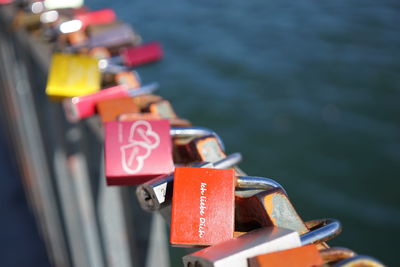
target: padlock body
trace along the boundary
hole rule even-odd
[[[111,23],[115,21],[116,20],[116,16],[115,12],[111,9],[103,9],[99,10],[93,11],[77,14],[74,18],[81,21],[82,23],[82,27],[83,29],[90,25],[98,25]]]
[[[163,52],[161,47],[159,43],[155,42],[151,42],[140,46],[128,48],[122,51],[121,56],[125,65],[131,67],[138,66],[144,64],[149,63],[160,60],[163,56]]]
[[[136,112],[140,112],[140,110],[134,103],[132,98],[130,97],[122,97],[124,98],[119,98],[104,100],[97,103],[97,110],[100,116],[101,116],[102,122],[115,121],[116,121],[118,116],[121,114],[130,112],[134,113]]]
[[[285,267],[289,266],[304,267],[317,267],[323,265],[323,260],[319,253],[316,245],[313,244],[290,249],[259,255],[255,257],[249,259],[249,267]]]
[[[223,170],[202,168],[186,167],[177,167],[175,171],[174,178],[171,220],[171,232],[170,241],[172,245],[179,246],[209,246],[229,239],[233,237],[234,225],[234,201],[235,179],[234,170]]]
[[[183,257],[184,266],[196,266],[196,263],[203,267],[248,267],[248,261],[247,259],[261,254],[271,252],[298,247],[301,245],[300,239],[298,233],[284,228],[274,227],[267,227],[255,230],[238,237],[203,249]]]
[[[120,47],[126,45],[132,45],[140,41],[140,37],[135,34],[130,26],[126,24],[120,24],[120,25],[113,27],[95,34],[92,34],[88,43],[88,47],[95,47],[100,46],[109,48]]]
[[[81,119],[89,117],[96,113],[96,103],[103,100],[121,97],[128,96],[128,92],[125,86],[118,85],[110,88],[105,89],[95,93],[83,96],[70,98],[65,99],[63,103],[66,114],[69,121],[74,122],[78,121]]]
[[[172,172],[174,168],[172,157],[172,153],[170,131],[170,127],[167,120],[150,121],[140,120],[139,121],[123,122],[109,122],[105,123],[105,164],[107,183],[109,185],[135,185],[143,183],[155,177],[168,174]]]
[[[98,60],[88,56],[55,53],[52,58],[46,90],[46,94],[51,97],[60,98],[79,96],[89,94],[96,92],[100,89],[100,81],[101,77],[98,65]]]

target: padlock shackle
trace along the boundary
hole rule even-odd
[[[342,260],[331,266],[334,267],[354,266],[365,266],[382,267],[386,267],[383,263],[376,259],[370,256],[362,255],[358,255],[353,257]]]
[[[134,97],[142,95],[151,94],[159,89],[159,83],[157,82],[154,82],[147,84],[138,88],[130,88],[126,90],[128,90],[128,94],[130,97]]]
[[[191,167],[208,168],[221,169],[225,169],[230,168],[238,164],[242,161],[242,154],[238,152],[229,155],[224,158],[219,160],[215,162],[203,162],[191,165],[189,166]]]
[[[222,140],[218,134],[212,130],[204,127],[172,127],[170,131],[170,135],[174,137],[185,137],[202,136],[206,136],[210,135],[214,136],[217,140],[223,152],[224,150],[225,152],[225,146]]]
[[[240,188],[261,189],[266,190],[274,188],[280,188],[287,196],[287,194],[283,186],[274,180],[270,178],[253,176],[237,176],[236,179],[236,187]]]
[[[220,160],[213,163],[212,164],[214,169],[225,169],[230,168],[238,164],[242,161],[242,154],[237,152],[238,153],[233,153]]]
[[[330,248],[323,249],[319,251],[319,253],[325,263],[337,262],[338,261],[353,257],[357,255],[354,251],[347,248],[341,247],[328,247]]]
[[[304,234],[300,236],[301,241],[302,245],[313,244],[311,243],[322,242],[332,239],[341,233],[342,227],[340,221],[335,219],[328,218],[326,219],[321,219],[309,221],[305,223],[307,227],[311,228],[310,232]]]
[[[130,68],[116,64],[112,63],[109,59],[100,59],[99,62],[99,68],[101,72],[106,73],[116,74],[120,72],[127,72],[131,70]]]

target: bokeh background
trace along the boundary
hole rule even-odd
[[[161,85],[160,94],[170,100],[181,117],[188,118],[196,125],[210,127],[222,136],[229,152],[241,151],[245,157],[241,167],[249,174],[275,178],[284,185],[294,206],[305,220],[324,217],[335,217],[343,223],[343,233],[329,244],[351,248],[361,254],[367,254],[377,257],[390,266],[397,266],[396,253],[400,236],[400,124],[400,2],[395,0],[374,1],[370,0],[302,1],[182,0],[157,1],[153,0],[111,1],[89,0],[88,5],[93,8],[113,7],[121,19],[133,25],[146,41],[159,40],[165,49],[165,60],[159,64],[138,69],[144,81],[158,80]]]
[[[196,125],[212,128],[223,137],[228,152],[242,152],[244,160],[240,166],[251,175],[272,177],[284,185],[293,204],[304,220],[327,217],[338,218],[344,226],[343,233],[329,244],[351,248],[359,253],[375,256],[389,266],[398,266],[397,252],[400,235],[400,198],[399,194],[400,162],[400,2],[396,0],[276,1],[205,0],[201,1],[185,0],[156,1],[152,0],[123,1],[87,0],[86,4],[92,9],[114,8],[119,18],[131,24],[142,36],[145,41],[159,40],[165,49],[165,59],[159,63],[138,69],[144,82],[158,81],[161,85],[159,94],[170,100],[181,117],[189,119]],[[48,266],[47,259],[24,201],[21,185],[16,183],[17,171],[4,138],[0,138],[2,148],[0,154],[3,183],[0,201],[4,213],[0,222],[2,240],[13,240],[2,247],[0,261],[2,266],[29,266]],[[19,257],[15,246],[30,254]],[[21,226],[23,221],[33,224]]]

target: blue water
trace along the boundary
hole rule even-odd
[[[400,74],[400,2],[395,0],[279,1],[252,0],[184,1],[180,0],[160,1],[141,0],[131,1],[108,1],[92,0],[87,3],[94,8],[113,7],[121,19],[133,25],[146,41],[157,40],[162,42],[166,55],[163,63],[139,69],[144,81],[158,80],[162,86],[160,94],[171,100],[180,116],[191,119],[194,124],[214,128],[223,138],[229,152],[241,151],[244,156],[243,169],[250,174],[273,177],[284,185],[295,207],[305,220],[323,217],[333,217],[342,221],[344,232],[329,244],[348,247],[361,254],[367,254],[377,257],[390,266],[397,266],[396,253],[400,236],[400,199],[398,191],[400,172]]]

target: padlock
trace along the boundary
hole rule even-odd
[[[114,22],[116,18],[115,12],[111,9],[102,9],[94,11],[89,11],[84,13],[76,14],[71,20],[65,21],[59,24],[55,29],[57,34],[66,34],[86,29],[90,25],[95,25],[108,24]]]
[[[143,184],[139,186],[136,191],[137,197],[142,208],[148,212],[156,210],[162,215],[166,223],[170,226],[171,216],[171,205],[163,205],[165,199],[172,199],[172,189],[173,183],[170,182],[173,180],[173,174],[162,177],[162,179],[156,178],[146,183],[152,187],[146,186],[142,187]],[[233,153],[222,159],[216,162],[207,162],[197,163],[190,166],[204,168],[226,169],[231,168],[239,163],[242,159],[241,153]],[[157,204],[156,202],[152,201],[152,197],[150,197],[150,194],[156,194],[158,201],[162,203],[159,207],[151,206]],[[146,190],[149,188],[149,191]]]
[[[179,135],[182,136],[187,136],[191,135],[196,136],[207,134],[216,134],[208,129],[200,127],[182,128],[170,128],[169,124],[167,120],[148,121],[140,120],[141,121],[121,122],[109,122],[105,123],[105,161],[107,185],[135,185],[143,183],[152,179],[158,176],[170,174],[174,168],[172,157],[172,146],[171,137]]]
[[[129,112],[140,112],[140,110],[134,103],[133,98],[127,97],[121,97],[123,98],[118,98],[110,99],[99,101],[96,105],[97,111],[101,118],[102,122],[115,121],[117,120],[118,115]]]
[[[245,234],[239,237],[230,239],[210,247],[198,251],[189,255],[183,257],[183,263],[185,267],[248,267],[247,259],[262,253],[272,252],[287,249],[298,247],[301,245],[298,233],[284,228],[274,227],[266,227]]]
[[[122,65],[130,68],[139,66],[145,64],[151,63],[162,59],[163,53],[161,46],[158,42],[151,42],[138,46],[124,47],[119,51],[119,55],[111,58],[102,64],[106,67],[110,69],[117,68]]]
[[[304,243],[301,235],[299,241],[299,234],[295,231],[277,227],[266,227],[255,230],[221,243],[203,249],[183,257],[183,262],[185,267],[195,266],[198,267],[220,267],[224,266],[237,267],[248,267],[248,259],[261,254],[268,253],[307,245],[310,243]],[[313,229],[310,235],[313,235],[313,231],[318,231],[317,235],[321,240],[316,239],[316,241],[320,241],[328,239],[332,237],[331,224],[337,225],[337,220],[328,219],[326,220],[322,220],[317,229]],[[279,240],[280,236],[284,239]]]
[[[154,211],[159,211],[164,208],[169,207],[171,202],[173,189],[173,184],[174,174],[173,174],[162,177],[156,178],[138,186],[136,192],[137,197],[142,209],[149,212]],[[229,155],[224,158],[214,162],[213,161],[209,162],[197,163],[192,167],[205,168],[224,169],[233,167],[241,162],[242,158],[241,153],[234,153]]]
[[[363,255],[357,255],[359,256],[352,257],[341,261],[333,265],[330,266],[334,267],[385,267],[385,265],[378,260],[372,257]]]
[[[233,237],[234,227],[234,207],[235,187],[254,187],[260,189],[268,189],[272,187],[282,187],[277,183],[269,178],[251,177],[236,177],[234,170],[221,170],[201,168],[185,167],[178,167],[175,169],[173,190],[171,220],[171,228],[170,241],[172,245],[179,246],[203,246],[212,245],[229,239]]]
[[[296,231],[300,234],[303,234],[309,231],[309,230],[294,208],[287,196],[280,188],[274,188],[269,190],[263,191],[250,197],[244,198],[237,196],[235,200],[235,220],[236,230],[246,232],[260,227],[273,226],[283,227],[292,230]]]
[[[96,103],[102,100],[111,99],[121,97],[134,97],[139,96],[145,94],[149,94],[155,91],[158,87],[158,83],[151,83],[151,84],[144,86],[140,88],[129,89],[124,86],[120,85],[105,89],[93,94],[89,94],[84,96],[68,98],[64,99],[63,104],[67,119],[71,122],[76,122],[81,119],[89,117],[95,114],[96,110]]]
[[[177,167],[175,170],[172,202],[170,243],[175,246],[207,246],[222,242],[232,238],[234,230],[234,205],[235,175],[232,169],[223,170],[202,168],[184,167]]]
[[[96,35],[105,31],[108,31],[123,24],[123,22],[117,20],[113,22],[108,24],[94,25],[89,25],[85,30],[89,37],[90,36]]]
[[[303,267],[318,267],[323,264],[323,260],[316,245],[311,244],[309,245],[299,247],[271,252],[255,256],[248,259],[249,267],[286,267],[290,266]]]
[[[57,53],[53,54],[46,89],[46,93],[49,97],[56,98],[61,98],[79,96],[89,94],[96,92],[100,89],[100,73],[98,65],[98,60],[88,56]]]
[[[111,50],[114,49],[119,49],[120,47],[138,45],[141,41],[140,36],[135,33],[130,25],[123,23],[116,26],[100,32],[96,34],[91,34],[87,42],[82,44],[70,47],[70,50],[75,51],[79,49],[84,48],[105,47]]]
[[[143,113],[131,113],[121,114],[118,118],[119,121],[125,121],[138,120],[142,119],[149,120],[168,119],[172,126],[180,127],[184,127],[191,126],[190,121],[184,119],[178,118],[171,105],[168,101],[161,99],[156,100],[158,101],[148,101],[148,105],[142,105],[142,109]],[[177,144],[174,139],[174,146],[178,145]],[[146,99],[149,100],[151,99]],[[175,150],[174,153],[175,155]]]
[[[150,63],[161,60],[163,56],[163,51],[161,45],[157,42],[151,42],[137,46],[125,47],[120,50],[119,56],[114,58],[110,59],[110,64],[122,64],[129,67],[133,67],[142,65]]]
[[[143,184],[138,186],[136,193],[137,196],[142,208],[147,211],[157,211],[165,208],[171,205],[172,197],[172,193],[174,181],[174,175],[171,176],[159,177],[149,181]],[[281,188],[283,187],[278,183],[272,179],[263,177],[243,176],[236,176],[236,187],[244,189],[246,188],[251,189],[257,189],[264,190],[274,188],[276,187]],[[231,167],[238,163],[229,166]],[[221,167],[217,169],[224,169]]]

